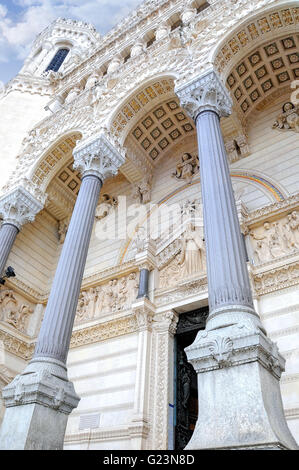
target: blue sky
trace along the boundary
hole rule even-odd
[[[127,15],[140,4],[143,0],[9,0],[0,0],[0,81],[5,83],[16,75],[22,66],[24,60],[30,51],[30,47],[36,36],[40,32],[50,23],[58,17],[69,18],[86,21],[92,23],[101,34],[105,34],[119,22],[123,17]]]

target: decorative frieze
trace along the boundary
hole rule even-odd
[[[282,218],[273,222],[265,221],[262,226],[256,228],[250,232],[250,238],[253,246],[254,260],[256,264],[259,264],[285,256],[289,254],[293,254],[299,250],[299,217],[297,212],[295,209],[285,217]]]
[[[34,310],[32,306],[20,300],[20,299],[13,290],[5,290],[0,292],[0,320],[12,326],[23,333],[27,334],[28,324],[30,317],[33,313]]]
[[[137,331],[138,327],[137,322],[135,316],[130,315],[126,317],[117,319],[117,320],[99,324],[87,328],[79,329],[75,329],[73,332],[70,345],[71,348],[107,340],[119,336],[133,333]]]
[[[111,279],[108,283],[100,285],[94,288],[90,288],[81,292],[79,298],[75,320],[75,324],[90,321],[99,318],[108,313],[113,313],[129,309],[133,301],[136,299],[138,286],[138,276],[136,272],[132,272],[127,276],[116,279]]]
[[[254,283],[256,294],[259,296],[263,295],[279,290],[299,284],[299,263],[295,262],[290,264],[271,269],[260,273],[254,273]]]
[[[34,351],[35,343],[28,341],[28,342],[17,337],[12,334],[0,329],[0,339],[3,343],[5,350],[27,361],[31,359]]]

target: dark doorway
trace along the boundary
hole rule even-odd
[[[193,343],[198,331],[204,329],[208,313],[208,307],[185,313],[180,314],[175,340],[175,433],[175,449],[180,450],[184,449],[191,437],[197,420],[198,412],[198,402],[197,375],[191,364],[188,363],[184,348]]]

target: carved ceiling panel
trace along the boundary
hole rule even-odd
[[[265,98],[269,94],[279,87],[289,84],[294,80],[299,78],[299,36],[294,34],[274,41],[269,42],[255,50],[236,65],[227,78],[227,85],[230,90],[233,98],[240,108],[244,116],[247,116],[251,109]]]
[[[174,98],[159,105],[139,121],[137,125],[133,129],[131,134],[141,150],[145,152],[148,158],[152,161],[156,160],[162,152],[178,142],[187,135],[192,134],[195,130],[194,124],[189,118],[179,105],[178,99]]]
[[[45,186],[46,181],[49,183],[48,179],[53,175],[53,171],[58,170],[61,165],[66,161],[68,155],[72,156],[72,152],[76,144],[77,139],[78,141],[78,134],[75,134],[68,137],[51,149],[44,158],[35,171],[32,177],[32,181],[39,186]]]
[[[276,33],[283,35],[286,28],[292,28],[292,31],[295,31],[296,26],[299,22],[299,7],[295,7],[293,8],[285,8],[265,13],[263,17],[249,21],[242,29],[228,39],[215,58],[215,65],[219,73],[223,72],[226,68],[227,64],[234,60],[234,56],[238,56],[243,48],[244,52],[256,42],[267,40],[270,34],[273,38]],[[282,34],[278,32],[282,30]]]
[[[134,95],[132,95],[131,99],[123,106],[115,118],[112,123],[111,131],[115,136],[119,137],[122,132],[130,121],[132,121],[143,109],[148,107],[152,103],[158,100],[166,94],[173,92],[174,87],[172,79],[161,79],[161,80],[154,82],[138,92]]]

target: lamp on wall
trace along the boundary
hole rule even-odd
[[[7,268],[4,276],[0,277],[0,285],[4,285],[6,281],[5,278],[15,277],[16,275],[14,269],[10,266],[7,267]]]

